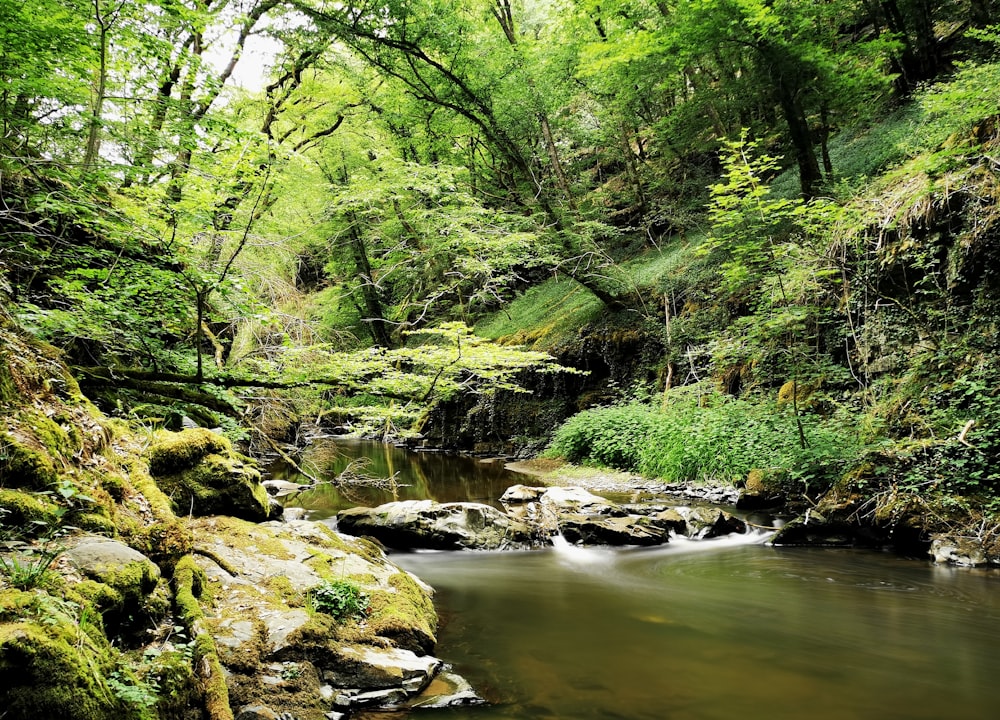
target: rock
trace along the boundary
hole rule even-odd
[[[317,704],[329,709],[339,695],[345,698],[344,709],[361,704],[398,703],[422,690],[441,663],[427,654],[435,645],[436,617],[427,587],[388,561],[383,552],[371,542],[338,534],[324,524],[305,521],[251,523],[232,518],[214,517],[191,520],[191,530],[199,539],[196,561],[206,576],[207,592],[215,600],[210,624],[221,662],[229,675],[229,685],[240,689],[239,701],[244,708],[260,706],[278,713],[298,714]],[[311,612],[304,607],[309,589],[325,581],[344,579],[355,583],[369,600],[368,617],[339,621],[324,612]]]
[[[429,709],[482,705],[487,703],[472,687],[467,680],[449,669],[445,669],[439,673],[421,693],[406,703],[406,707]]]
[[[781,487],[786,478],[787,473],[782,470],[775,470],[753,469],[748,474],[743,487],[739,490],[739,496],[736,502],[736,509],[754,510],[775,507],[782,504],[786,498],[781,491]]]
[[[279,715],[267,706],[261,705],[248,705],[239,709],[235,715],[235,720],[279,720]]]
[[[647,518],[640,516],[612,517],[604,516],[566,514],[559,517],[560,530],[567,541],[574,544],[597,545],[655,545],[667,542],[670,531],[651,522]]]
[[[699,500],[717,504],[731,505],[737,502],[739,495],[739,489],[730,485],[709,485],[701,483],[667,483],[662,486],[662,491],[669,494],[694,500]]]
[[[199,428],[184,430],[178,433],[161,432],[148,452],[150,471],[156,483],[173,502],[175,512],[179,515],[228,515],[254,521],[263,521],[280,514],[280,510],[272,505],[259,473],[250,460],[236,453],[227,439],[208,430]]]
[[[138,717],[111,690],[106,679],[121,668],[108,640],[92,621],[82,627],[76,610],[70,603],[54,602],[52,598],[39,592],[5,589],[0,595],[0,692],[3,704],[0,716],[14,718],[54,718],[98,720],[119,720]],[[15,619],[14,612],[22,614]]]
[[[140,612],[150,616],[161,614],[166,608],[156,609],[157,603],[166,604],[166,599],[155,594],[161,575],[159,567],[143,554],[115,540],[101,536],[85,535],[73,542],[63,555],[79,572],[88,578],[101,584],[101,591],[90,593],[91,599],[105,612],[112,611],[122,616],[134,615]]]
[[[687,519],[675,508],[669,508],[656,512],[649,516],[652,523],[660,527],[678,534],[687,535]]]
[[[936,563],[946,563],[970,567],[977,567],[988,563],[987,553],[981,542],[975,539],[942,535],[938,535],[931,540],[930,553]]]
[[[531,487],[519,484],[507,488],[500,498],[500,502],[506,505],[528,502],[537,501],[547,488],[539,487]]]
[[[354,535],[369,535],[390,547],[452,550],[459,549],[499,550],[525,549],[533,546],[534,535],[529,527],[490,506],[476,503],[437,503],[429,500],[392,502],[373,508],[355,508],[343,511],[337,517],[338,530]]]
[[[781,527],[770,542],[777,546],[814,546],[851,547],[855,546],[874,547],[880,545],[880,541],[866,534],[865,528],[839,519],[829,519],[821,513],[809,509],[804,515],[794,519]]]
[[[570,513],[574,514],[607,515],[625,516],[625,512],[620,506],[602,497],[595,495],[580,487],[546,487],[538,500],[545,507],[550,508],[558,514]]]
[[[441,661],[431,656],[419,656],[410,651],[397,648],[378,648],[369,646],[345,645],[337,649],[323,673],[323,679],[336,686],[358,689],[364,691],[402,689],[404,697],[417,692],[428,684],[441,665]]]
[[[734,533],[746,533],[748,528],[744,521],[718,508],[702,507],[695,507],[691,508],[677,508],[678,512],[686,519],[688,537],[695,539],[706,539]]]

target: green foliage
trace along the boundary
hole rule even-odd
[[[575,415],[558,429],[547,453],[576,462],[593,463],[671,481],[733,483],[745,478],[750,469],[761,468],[785,470],[792,481],[811,492],[826,487],[836,479],[857,452],[851,433],[843,423],[813,415],[802,418],[808,445],[801,447],[795,417],[771,404],[734,399],[712,394],[699,397],[690,390],[674,394],[661,409],[639,404],[592,409]]]
[[[367,616],[369,603],[367,595],[354,583],[344,580],[327,581],[308,589],[307,594],[309,606],[316,612],[320,612],[330,615],[339,622],[345,622],[354,619],[362,619]]]

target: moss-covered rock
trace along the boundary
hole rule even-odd
[[[27,488],[41,490],[54,485],[58,479],[58,473],[53,459],[44,447],[35,439],[23,433],[15,431],[0,433],[0,483],[9,487]]]
[[[46,496],[18,490],[0,488],[0,526],[29,529],[33,527],[41,528],[53,525],[56,521],[59,515],[60,508]]]
[[[175,512],[180,515],[228,515],[256,521],[266,520],[271,512],[270,498],[261,482],[259,472],[248,459],[234,452],[228,440],[210,431],[198,428],[175,433],[163,432],[149,451],[150,470],[158,486],[171,500]]]
[[[177,432],[159,432],[148,452],[150,472],[155,476],[171,475],[193,467],[209,454],[230,455],[233,447],[225,437],[204,428],[193,428]]]
[[[39,592],[6,591],[0,595],[0,700],[5,720],[37,720],[41,718],[59,718],[63,720],[126,720],[143,718],[143,710],[128,704],[115,695],[106,680],[113,672],[120,671],[117,654],[96,625],[81,621],[73,606]]]

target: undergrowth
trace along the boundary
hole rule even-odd
[[[806,414],[799,417],[806,442],[803,447],[793,411],[770,402],[755,402],[714,394],[699,396],[689,392],[676,395],[661,409],[644,403],[590,409],[574,416],[558,429],[546,454],[575,462],[602,465],[674,482],[714,482],[733,483],[744,479],[751,469],[764,468],[783,471],[789,480],[810,493],[832,484],[859,451],[850,431],[835,419]]]

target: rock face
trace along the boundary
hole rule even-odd
[[[346,713],[363,706],[395,706],[415,697],[435,679],[442,662],[428,654],[435,645],[436,619],[428,587],[388,561],[380,549],[365,540],[342,536],[322,524],[305,521],[270,522],[257,525],[229,518],[193,519],[192,530],[198,538],[197,561],[203,571],[214,605],[210,610],[213,635],[223,667],[227,670],[231,704],[245,718],[276,716],[314,717],[331,713]],[[349,579],[368,597],[368,613],[362,618],[340,620],[308,608],[308,589],[335,579]]]
[[[337,524],[339,531],[354,535],[365,535],[373,537],[388,546],[401,548],[507,550],[525,549],[534,546],[536,535],[529,526],[488,505],[473,503],[437,503],[429,500],[391,502],[372,508],[354,508],[338,513]]]

